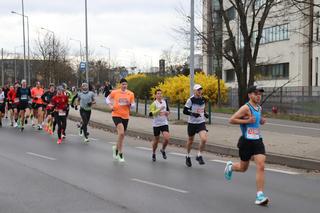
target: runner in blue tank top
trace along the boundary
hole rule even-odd
[[[242,135],[239,139],[238,143],[240,162],[238,163],[233,163],[230,161],[228,161],[225,169],[225,178],[230,181],[232,177],[232,172],[245,172],[248,168],[251,158],[255,161],[257,169],[256,170],[256,180],[257,192],[256,197],[255,204],[260,205],[266,205],[270,199],[263,194],[264,188],[264,181],[265,177],[264,172],[264,167],[266,158],[265,153],[265,149],[262,138],[260,132],[260,126],[264,124],[266,120],[261,114],[262,109],[259,105],[261,100],[261,96],[264,91],[263,89],[256,86],[250,86],[248,89],[249,102],[244,105],[230,118],[229,122],[232,124],[240,124]]]

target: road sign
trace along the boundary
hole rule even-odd
[[[82,71],[82,72],[86,70],[86,62],[80,62],[80,66],[79,64],[80,71]]]

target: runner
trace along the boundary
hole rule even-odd
[[[45,114],[46,122],[45,129],[48,133],[52,135],[54,131],[53,130],[53,122],[54,116],[53,112],[54,112],[53,106],[54,107],[51,103],[51,101],[52,97],[56,95],[55,86],[55,85],[51,83],[49,86],[49,90],[44,93],[41,98],[42,98],[44,105],[45,110]]]
[[[30,110],[29,101],[31,98],[31,92],[29,88],[28,89],[26,80],[22,80],[21,83],[21,88],[20,86],[17,92],[17,96],[19,99],[19,106],[18,104],[19,110],[19,116],[20,120],[21,130],[22,132],[24,129],[24,124],[27,124],[27,120],[30,115]]]
[[[261,96],[264,91],[263,89],[256,86],[252,86],[248,88],[249,102],[244,105],[230,118],[229,122],[232,124],[240,124],[242,135],[239,139],[238,144],[239,151],[240,161],[239,163],[233,163],[230,161],[228,161],[225,169],[225,177],[227,180],[231,180],[233,171],[238,172],[244,172],[248,169],[250,161],[252,157],[256,164],[256,182],[257,192],[256,197],[255,204],[260,205],[266,205],[269,200],[263,192],[264,188],[264,181],[265,177],[264,172],[264,167],[266,158],[265,153],[265,149],[262,138],[260,132],[260,125],[265,124],[266,120],[261,114],[262,109],[259,105],[261,100]]]
[[[205,123],[205,118],[208,118],[208,114],[205,111],[205,100],[202,96],[202,88],[200,84],[195,84],[193,89],[195,94],[189,98],[186,103],[183,112],[184,114],[189,115],[188,122],[188,140],[186,146],[187,151],[186,158],[186,165],[189,167],[193,166],[190,157],[190,153],[194,139],[195,134],[199,134],[200,139],[199,150],[196,159],[200,165],[204,165],[205,163],[203,159],[202,152],[204,151],[207,140],[207,131]]]
[[[10,114],[11,126],[18,127],[18,123],[17,125],[19,114],[18,107],[19,103],[19,99],[17,96],[17,92],[20,86],[18,82],[16,82],[15,85],[10,87],[10,91],[8,93],[8,109],[10,112]]]
[[[44,93],[44,89],[41,87],[41,83],[39,81],[36,83],[36,87],[32,88],[31,92],[32,100],[32,105],[34,118],[38,119],[37,120],[37,124],[38,130],[42,130],[43,129],[44,111],[44,104],[42,98],[41,98]]]
[[[95,104],[95,100],[94,96],[95,96],[94,92],[90,91],[89,90],[89,85],[86,83],[82,83],[82,88],[81,86],[82,91],[80,92],[72,99],[71,106],[77,110],[77,105],[80,105],[80,115],[82,120],[79,129],[80,133],[80,136],[84,136],[84,142],[89,142],[89,137],[88,139],[89,134],[87,130],[88,122],[89,124],[91,114],[91,110],[92,104]],[[76,98],[78,102],[76,106],[74,106],[74,102]]]
[[[54,112],[55,118],[55,120],[58,125],[58,129],[57,134],[58,132],[58,139],[57,144],[61,144],[62,142],[62,135],[65,133],[66,129],[66,123],[67,115],[66,117],[67,112],[68,102],[68,96],[65,95],[64,90],[62,86],[59,86],[57,89],[57,94],[51,99],[51,103],[54,107],[53,106],[55,113]]]
[[[160,149],[163,159],[167,159],[167,156],[165,150],[168,144],[170,136],[169,131],[168,121],[168,117],[170,113],[168,104],[167,103],[162,97],[162,92],[159,88],[155,91],[156,99],[150,106],[150,115],[154,117],[153,122],[154,141],[152,147],[152,159],[155,163],[156,159],[156,151],[160,138],[160,134],[161,132],[164,138],[163,141],[162,149]]]
[[[2,127],[2,120],[5,115],[6,102],[5,93],[0,86],[0,127]]]
[[[67,117],[68,118],[70,107],[73,97],[78,93],[74,92],[73,92],[68,89],[68,85],[65,83],[62,84],[62,85],[64,92],[64,93],[68,98],[67,108],[66,115],[66,119]],[[66,136],[66,132],[63,132],[62,138],[65,138]],[[67,119],[66,120],[66,124],[65,124],[67,128]]]
[[[127,89],[128,85],[127,80],[123,78],[120,81],[121,88],[119,89],[113,90],[110,94],[106,99],[106,102],[109,107],[112,111],[112,118],[114,122],[117,129],[118,136],[117,145],[112,147],[113,151],[113,158],[118,160],[120,162],[125,162],[123,155],[123,143],[125,135],[125,131],[126,131],[128,125],[130,112],[130,108],[134,108],[135,106],[134,97],[134,93],[128,90]]]

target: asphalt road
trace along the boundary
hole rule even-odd
[[[161,213],[165,212],[176,213],[193,213],[258,212],[297,212],[314,213],[319,211],[318,203],[320,199],[320,174],[310,175],[287,172],[287,174],[271,171],[266,171],[266,193],[272,201],[268,207],[262,207],[254,205],[255,193],[255,166],[251,166],[246,174],[235,174],[232,182],[225,181],[223,174],[224,165],[217,156],[208,153],[205,158],[207,164],[203,166],[197,165],[193,157],[193,168],[187,168],[184,164],[183,149],[172,147],[168,147],[168,160],[162,160],[159,155],[156,163],[151,162],[150,144],[145,141],[129,137],[125,139],[125,155],[126,163],[122,164],[113,161],[111,152],[112,144],[116,139],[116,135],[100,130],[90,129],[91,142],[87,144],[82,143],[80,137],[76,135],[75,123],[69,121],[67,138],[63,144],[57,145],[54,138],[27,126],[23,133],[9,127],[0,128],[0,212],[7,213],[48,213],[55,212],[82,213],[86,212],[93,213],[103,212],[114,213],[120,212]]]
[[[308,136],[315,137],[320,137],[320,123],[311,123],[291,121],[287,120],[273,119],[268,118],[266,124],[262,126],[263,131],[270,131],[280,133],[284,133],[288,134]],[[230,125],[228,122],[230,115],[218,113],[213,113],[212,118],[212,124],[225,125],[227,126]],[[170,108],[171,113],[170,118],[173,119],[178,119],[178,113],[177,108]],[[139,109],[139,113],[144,114],[145,112],[145,103],[139,103],[138,107]],[[97,104],[101,105],[105,104],[104,97],[100,95],[97,99]],[[187,120],[187,116],[183,115],[183,106],[181,106],[180,114],[182,119]],[[149,111],[149,104],[147,107],[147,115]]]

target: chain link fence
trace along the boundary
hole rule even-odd
[[[272,110],[277,110],[278,112],[290,114],[300,114],[305,115],[320,116],[320,87],[285,87],[281,88],[271,96],[268,99],[263,105],[264,111],[272,112]],[[238,92],[237,88],[229,89],[228,96],[228,102],[226,103],[226,107],[238,108]],[[264,88],[265,92],[263,95],[262,100],[263,100],[277,88]]]

